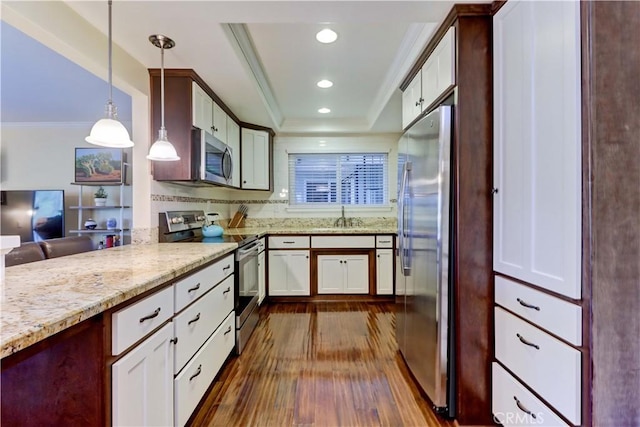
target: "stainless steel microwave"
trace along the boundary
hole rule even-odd
[[[200,134],[201,143],[200,168],[200,176],[201,180],[227,185],[231,185],[233,167],[232,156],[232,149],[228,146],[216,138],[201,129]]]

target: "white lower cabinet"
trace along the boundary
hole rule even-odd
[[[272,250],[268,252],[269,270],[268,276],[269,280],[269,296],[306,296],[310,295],[310,262],[309,258],[310,252],[307,250]]]
[[[581,355],[578,350],[550,335],[540,329],[504,310],[499,307],[495,307],[495,358],[507,367],[524,382],[534,390],[560,413],[575,425],[579,425],[581,421]]]
[[[112,418],[114,426],[157,426],[184,425],[210,385],[235,345],[235,329],[233,255],[230,255],[137,302],[112,313],[112,356],[129,351],[111,365],[112,381]]]
[[[569,426],[563,421],[545,405],[523,386],[504,369],[499,364],[494,362],[492,365],[492,412],[494,417],[494,421],[505,426],[543,426],[554,427]]]
[[[318,255],[317,259],[318,271],[318,294],[365,294],[369,293],[369,259],[368,255]]]
[[[184,426],[223,364],[229,354],[235,345],[235,315],[232,311],[224,321],[204,344],[191,360],[174,380],[175,394],[175,426]]]
[[[171,341],[173,337],[173,325],[169,322],[145,341],[112,365],[112,425],[117,426],[167,426],[173,424],[173,408],[174,394],[173,383],[174,347]]]
[[[394,257],[393,249],[378,249],[376,252],[376,273],[377,277],[376,284],[376,295],[393,295],[393,287],[394,275],[393,271]]]

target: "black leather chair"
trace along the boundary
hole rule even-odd
[[[9,267],[21,264],[44,260],[45,259],[45,255],[41,246],[35,242],[25,242],[19,247],[13,249],[5,255],[5,266]]]

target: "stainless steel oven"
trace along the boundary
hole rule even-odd
[[[261,248],[261,244],[256,235],[224,235],[210,238],[202,236],[202,227],[205,223],[205,215],[203,211],[168,211],[159,214],[159,242],[164,243],[198,242],[207,243],[223,243],[234,242],[239,245],[234,254],[235,264],[234,308],[236,319],[236,353],[240,354],[247,342],[259,319],[258,308],[259,289],[258,284],[258,255]]]
[[[235,263],[236,285],[235,289],[236,315],[236,349],[238,354],[240,354],[257,323],[259,318],[257,309],[258,303],[258,256],[260,248],[260,244],[257,240],[236,250],[235,255]]]

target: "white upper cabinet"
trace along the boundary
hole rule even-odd
[[[455,27],[450,27],[427,60],[422,69],[422,87],[423,111],[429,107],[436,99],[448,89],[455,84]]]
[[[232,154],[232,166],[233,164],[231,186],[238,188],[240,188],[240,171],[241,167],[240,158],[240,127],[234,120],[229,117],[227,119],[227,145],[231,148]]]
[[[508,1],[498,12],[494,18],[494,270],[575,299],[581,298],[581,186],[580,55],[579,2],[548,2]]]
[[[455,27],[450,27],[411,82],[403,93],[402,105],[403,121],[403,128],[405,128],[417,117],[423,112],[441,95],[452,86],[455,85]]]
[[[241,135],[241,167],[242,183],[241,187],[244,189],[263,190],[270,190],[270,161],[269,134],[265,131],[242,128]]]
[[[194,81],[192,84],[192,125],[212,135],[213,135],[213,101],[209,95]]]
[[[421,85],[422,77],[421,79],[422,72],[420,69],[402,95],[402,108],[403,128],[406,128],[415,118],[419,116],[422,111],[422,92]]]
[[[213,114],[212,118],[213,128],[213,135],[218,139],[224,143],[227,143],[227,121],[228,121],[226,112],[220,107],[217,103],[213,102]]]

